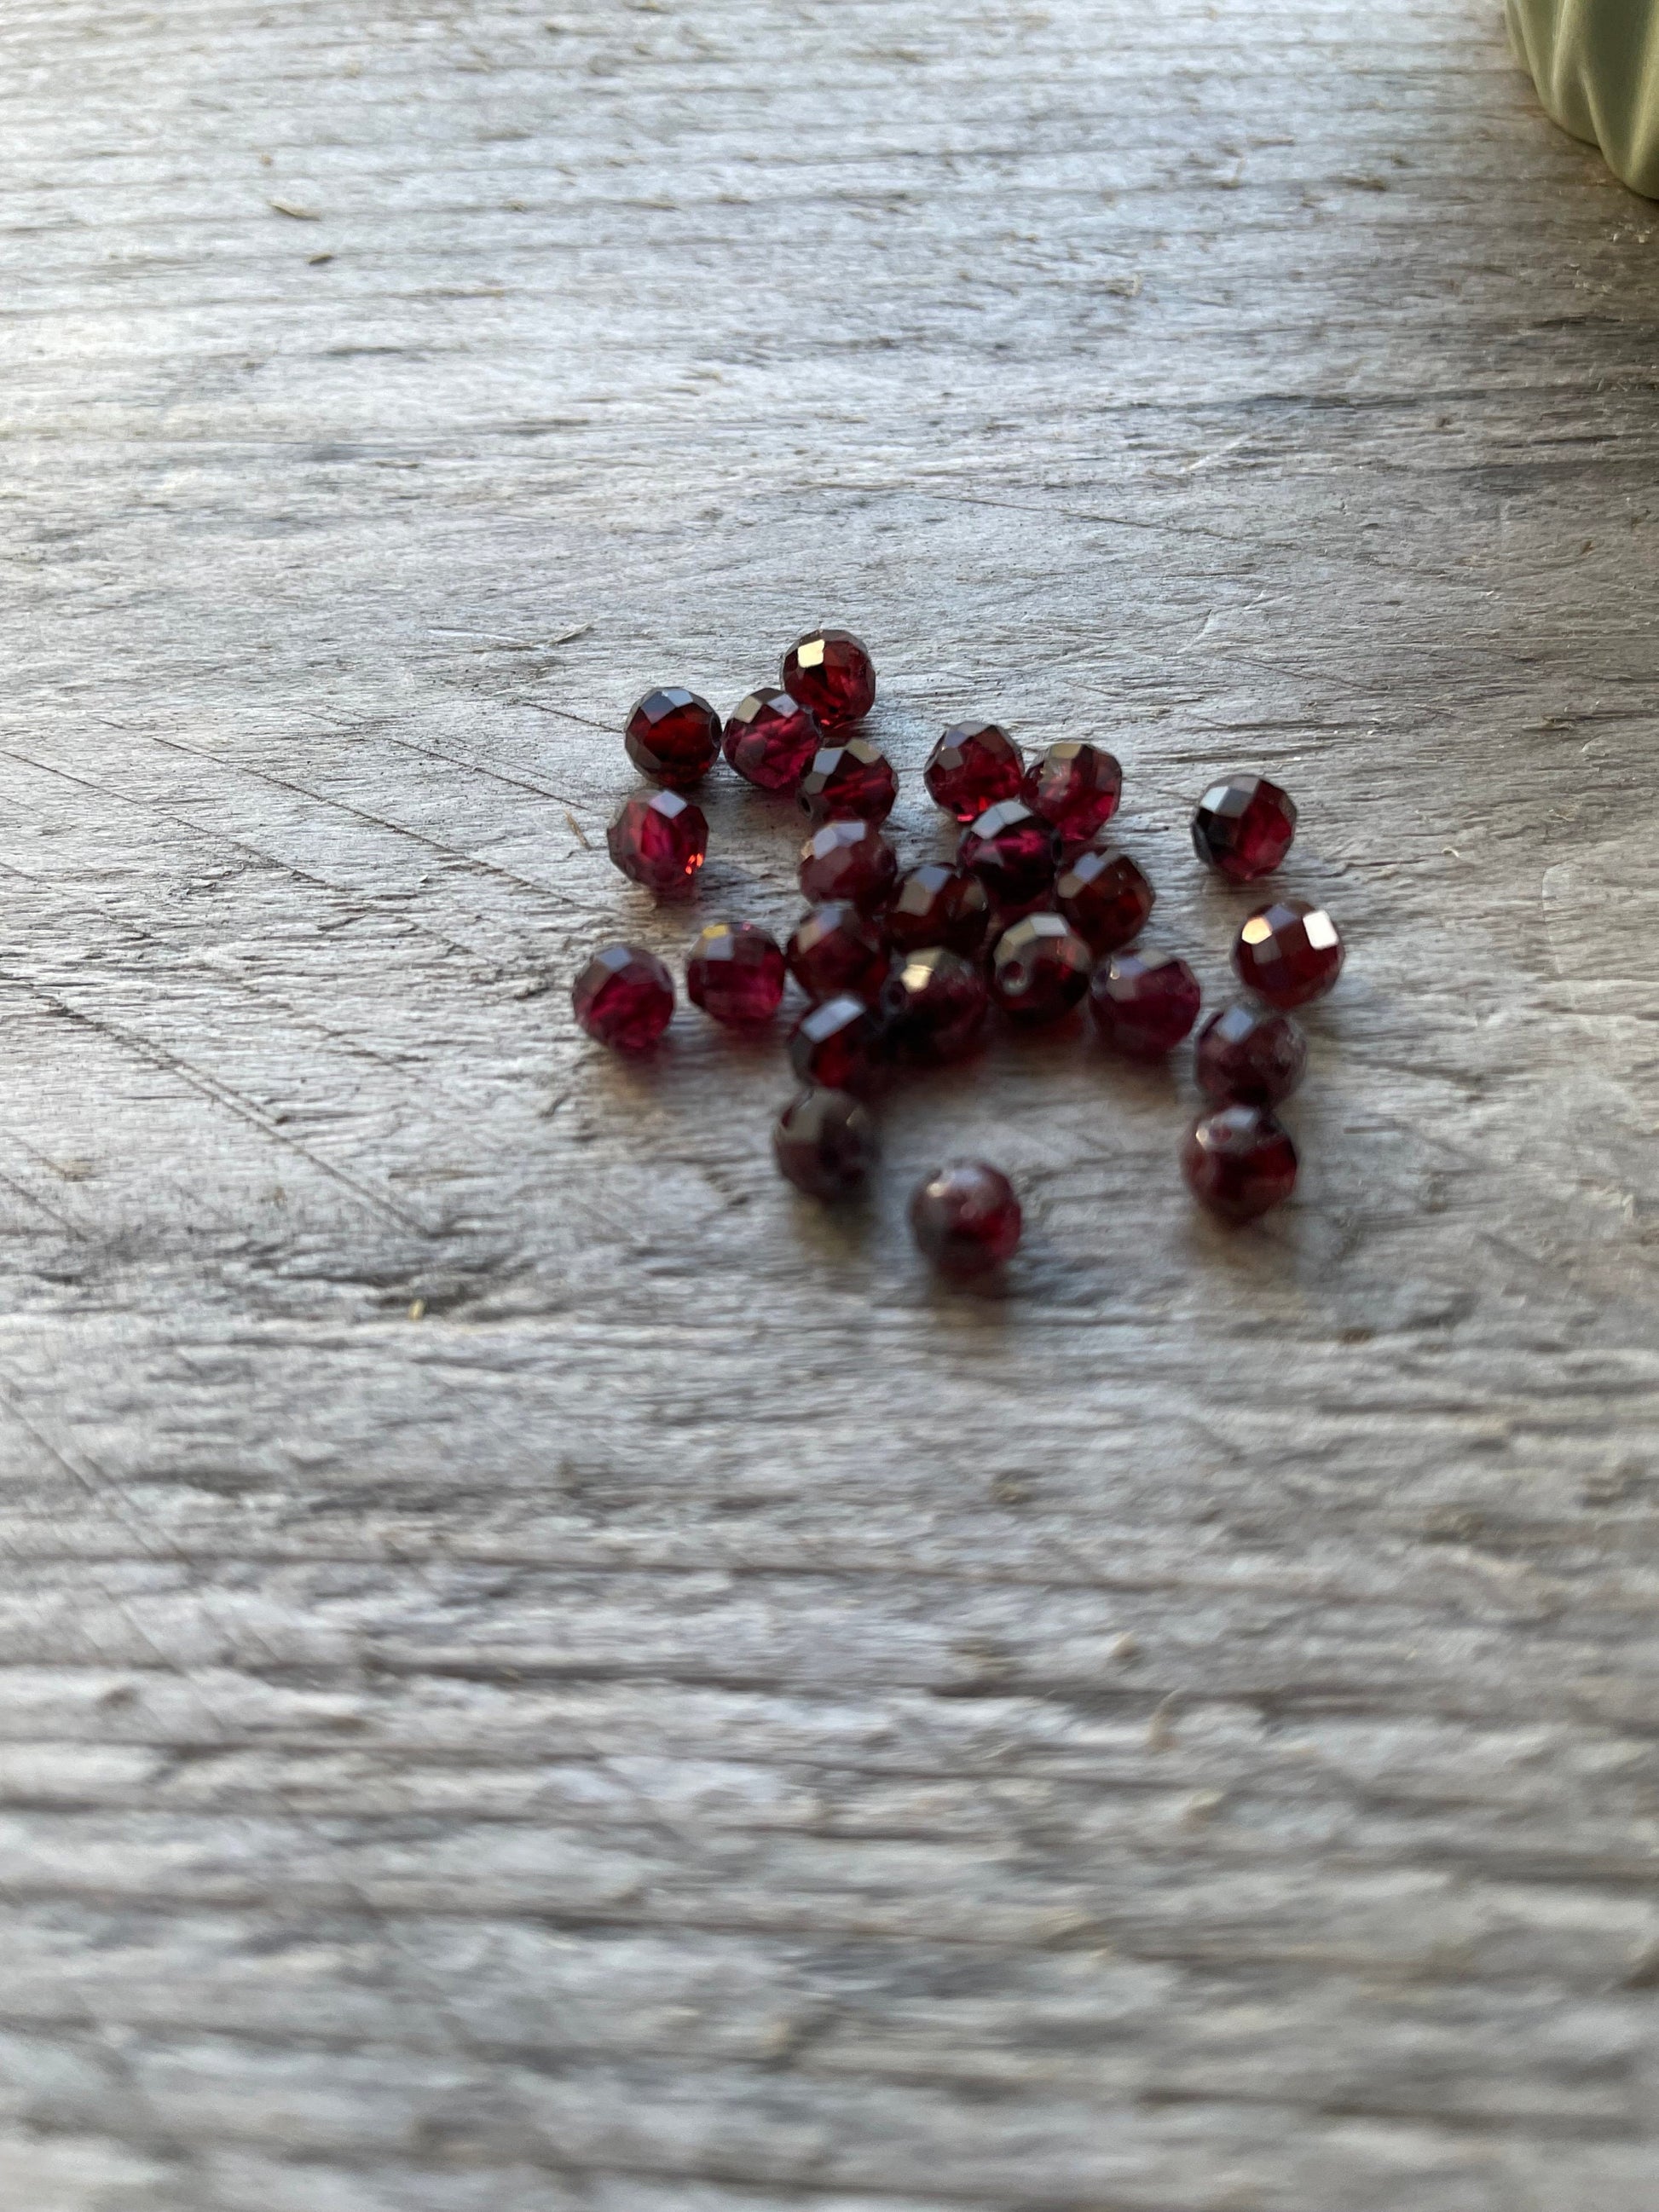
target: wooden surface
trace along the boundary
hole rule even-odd
[[[1486,0],[183,0],[154,10],[19,0],[0,24],[4,1055],[0,1081],[0,2205],[28,2212],[1648,2212],[1659,2202],[1659,1617],[1654,1131],[1659,932],[1653,609],[1659,488],[1654,213],[1542,120]],[[884,1193],[866,1225],[830,1226],[781,1188],[763,1149],[781,1067],[681,1015],[659,1065],[631,1072],[574,1036],[567,987],[587,945],[623,931],[678,957],[691,926],[618,882],[601,830],[629,780],[616,728],[646,684],[688,679],[728,705],[820,617],[872,640],[908,853],[939,840],[916,771],[947,717],[994,714],[1028,742],[1105,734],[1128,770],[1123,838],[1158,880],[1156,928],[1219,994],[1241,896],[1197,878],[1183,817],[1213,770],[1266,766],[1303,805],[1290,887],[1329,898],[1352,947],[1294,1119],[1306,1166],[1295,1207],[1240,1237],[1192,1217],[1173,1166],[1190,1079],[1114,1069],[1077,1036],[1012,1047],[892,1106]],[[1029,1243],[1003,1299],[937,1292],[907,1248],[901,1197],[933,1153],[988,1152],[1021,1182]],[[793,820],[722,787],[702,909],[791,919]]]

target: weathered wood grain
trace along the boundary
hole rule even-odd
[[[1480,0],[1121,1],[678,0],[94,9],[35,1],[0,21],[0,604],[4,605],[0,906],[0,2207],[50,2212],[1651,2212],[1659,2165],[1659,1415],[1653,1224],[1659,900],[1652,609],[1659,477],[1654,213],[1544,122]],[[1188,1079],[1111,1068],[1078,1036],[1019,1043],[893,1103],[881,1200],[859,1224],[826,1224],[779,1188],[762,1142],[781,1069],[680,1018],[660,1066],[623,1069],[574,1033],[566,988],[586,945],[620,927],[678,958],[691,925],[619,884],[602,853],[630,696],[669,678],[734,700],[819,616],[850,620],[876,647],[908,852],[940,842],[916,772],[939,723],[977,708],[1033,742],[1105,732],[1127,766],[1124,837],[1159,885],[1155,927],[1219,994],[1242,896],[1196,878],[1182,823],[1212,769],[1267,766],[1304,807],[1291,883],[1332,901],[1353,948],[1294,1117],[1306,1164],[1297,1205],[1236,1238],[1192,1218],[1172,1165]],[[941,1293],[913,1263],[898,1200],[929,1156],[987,1149],[1020,1178],[1030,1229],[1007,1297]],[[721,789],[702,909],[793,916],[792,818]]]

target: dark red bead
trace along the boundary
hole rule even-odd
[[[811,909],[791,935],[786,950],[789,970],[814,1003],[848,994],[873,1003],[886,979],[890,963],[873,925],[849,902],[830,902]]]
[[[987,722],[967,722],[947,728],[932,751],[924,770],[924,782],[934,802],[963,824],[975,820],[988,806],[1018,794],[1024,769],[1024,757],[1000,726]]]
[[[714,709],[700,696],[682,688],[666,687],[648,693],[633,708],[625,726],[625,750],[641,771],[662,784],[676,789],[689,789],[702,780],[720,750],[720,722]]]
[[[1266,1109],[1247,1104],[1232,1104],[1196,1121],[1184,1144],[1182,1155],[1182,1172],[1190,1190],[1206,1206],[1231,1221],[1242,1222],[1256,1218],[1290,1195],[1297,1179],[1297,1157],[1290,1136]]]
[[[1009,1259],[1018,1246],[1023,1224],[1021,1207],[1010,1182],[998,1170],[981,1163],[955,1162],[933,1170],[914,1190],[908,1211],[912,1232],[920,1249],[944,1274],[963,1278],[983,1274]]]
[[[687,962],[687,990],[690,1000],[719,1023],[735,1028],[755,1028],[769,1022],[782,1000],[787,974],[783,953],[770,933],[757,924],[718,922],[703,928]]]
[[[843,629],[821,628],[802,636],[784,657],[781,672],[784,686],[797,699],[811,708],[825,730],[836,730],[868,714],[876,696],[876,676],[868,651],[857,637]]]
[[[898,873],[896,854],[875,826],[858,819],[842,819],[823,824],[803,847],[798,873],[799,887],[809,904],[815,905],[846,900],[868,914],[883,906],[891,895]]]
[[[892,809],[897,793],[897,775],[885,756],[866,739],[855,738],[841,744],[823,746],[814,755],[798,786],[797,797],[802,810],[814,821],[854,817],[877,823],[884,820]]]
[[[1130,943],[1139,935],[1152,909],[1155,896],[1152,884],[1137,864],[1126,855],[1110,853],[1097,846],[1089,846],[1072,856],[1061,867],[1054,889],[1057,908],[1097,953],[1109,953]]]
[[[1119,762],[1109,751],[1086,742],[1054,744],[1026,770],[1020,794],[1028,807],[1055,825],[1065,847],[1085,843],[1107,823],[1116,810],[1121,792],[1122,773]]]
[[[763,686],[740,702],[726,725],[723,750],[727,763],[749,783],[770,793],[793,792],[823,739],[815,715],[785,690]]]
[[[1170,954],[1140,954],[1125,951],[1097,969],[1091,991],[1091,1011],[1106,1042],[1132,1057],[1152,1059],[1164,1056],[1190,1031],[1200,1006],[1200,986],[1187,963]]]
[[[1233,966],[1243,984],[1276,1007],[1290,1010],[1326,993],[1336,981],[1344,962],[1344,947],[1329,913],[1308,902],[1287,900],[1275,902],[1254,913],[1243,924],[1233,951]]]
[[[884,1055],[882,1024],[866,1001],[845,994],[811,1007],[792,1031],[789,1046],[792,1066],[800,1080],[821,1088],[846,1091],[859,1096],[870,1091],[880,1079]]]
[[[1203,795],[1193,817],[1192,837],[1198,857],[1233,883],[1245,883],[1270,872],[1280,864],[1291,843],[1297,822],[1297,808],[1286,793],[1263,777],[1242,777],[1218,782]]]
[[[1012,799],[987,809],[963,832],[958,848],[958,861],[983,884],[994,903],[1013,914],[1028,908],[1048,895],[1054,884],[1059,854],[1059,838],[1052,824],[1030,811],[1020,800]]]
[[[988,893],[977,878],[945,863],[928,863],[912,869],[901,878],[884,918],[888,941],[894,951],[901,953],[939,944],[968,957],[976,957],[982,950],[991,925],[992,911]]]
[[[623,874],[653,891],[659,897],[686,894],[692,889],[705,857],[708,840],[708,823],[699,806],[676,793],[668,790],[629,798],[607,830],[607,845],[612,861]]]
[[[970,1051],[981,1037],[988,1002],[987,983],[976,965],[942,946],[934,945],[917,951],[896,963],[882,992],[879,1012],[890,1054],[915,1066],[951,1061]]]
[[[997,940],[992,960],[991,990],[1000,1007],[1016,1020],[1035,1025],[1058,1020],[1074,1009],[1087,992],[1094,963],[1090,947],[1060,915],[1038,912],[1012,924]]]
[[[830,1200],[853,1196],[864,1186],[877,1153],[876,1133],[871,1116],[856,1098],[843,1091],[811,1088],[798,1095],[781,1113],[772,1131],[775,1158],[781,1174],[799,1189],[816,1198]]]
[[[586,963],[574,982],[571,1000],[577,1021],[586,1034],[603,1044],[629,1052],[645,1050],[659,1039],[672,1018],[675,995],[672,978],[665,964],[648,951],[618,943],[601,949]]]
[[[1213,1014],[1200,1031],[1194,1047],[1194,1074],[1200,1090],[1217,1104],[1275,1105],[1289,1096],[1299,1085],[1306,1066],[1307,1044],[1303,1031],[1287,1014],[1237,1002]]]

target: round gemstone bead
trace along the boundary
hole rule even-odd
[[[897,792],[897,775],[885,756],[866,739],[855,738],[841,744],[823,746],[813,757],[798,786],[797,797],[801,808],[814,822],[854,817],[873,823],[884,821],[893,807]]]
[[[672,790],[629,798],[607,830],[607,845],[612,862],[623,873],[662,897],[685,894],[692,889],[706,854],[708,837],[707,820],[698,805]]]
[[[779,1170],[790,1182],[810,1195],[826,1200],[853,1196],[865,1185],[877,1152],[875,1127],[867,1109],[851,1094],[834,1090],[810,1089],[800,1093],[782,1109],[773,1128],[773,1147]]]
[[[1192,835],[1197,857],[1233,883],[1247,883],[1270,872],[1281,863],[1292,842],[1297,811],[1286,793],[1263,777],[1241,777],[1218,783],[1203,795],[1193,817]]]
[[[1054,827],[1015,799],[988,807],[963,832],[958,848],[958,862],[982,882],[993,902],[1007,912],[1029,908],[1048,895],[1054,881],[1060,842]]]
[[[1105,1041],[1120,1052],[1136,1058],[1153,1059],[1164,1056],[1190,1031],[1200,1006],[1200,986],[1187,963],[1171,955],[1121,952],[1097,969],[1091,991],[1091,1011]]]
[[[674,986],[665,965],[648,951],[617,943],[602,948],[588,961],[575,981],[571,996],[577,1023],[589,1036],[608,1046],[630,1052],[642,1051],[656,1042],[671,1021],[674,1006]]]
[[[888,975],[889,959],[874,927],[850,902],[830,902],[813,908],[803,918],[787,941],[787,956],[789,970],[814,1003],[848,994],[873,1003]]]
[[[740,702],[726,725],[722,750],[728,764],[748,782],[768,792],[793,792],[823,741],[821,728],[812,713],[784,690],[763,686]]]
[[[1192,1194],[1213,1212],[1235,1223],[1254,1219],[1290,1195],[1297,1179],[1297,1157],[1290,1136],[1266,1109],[1243,1103],[1226,1106],[1196,1121],[1181,1153],[1183,1176]]]
[[[755,1028],[769,1022],[781,1003],[786,982],[785,957],[770,933],[757,924],[717,922],[706,927],[698,936],[687,963],[687,989],[690,1000],[715,1020],[733,1028]]]
[[[1018,795],[1025,765],[1021,754],[1000,726],[987,722],[968,722],[947,728],[931,753],[924,770],[925,785],[935,802],[963,824],[975,820],[988,806]]]
[[[789,1040],[791,1062],[796,1074],[804,1084],[861,1095],[873,1088],[879,1079],[884,1054],[882,1025],[863,1000],[844,994],[811,1007],[796,1025]]]
[[[1120,763],[1109,751],[1086,742],[1054,744],[1026,770],[1020,795],[1031,811],[1054,823],[1066,848],[1086,842],[1109,821],[1119,805],[1123,775]]]
[[[843,629],[821,628],[801,637],[784,657],[781,673],[784,688],[813,711],[824,730],[835,730],[868,714],[876,696],[876,676],[869,653],[859,638]]]
[[[982,884],[975,877],[944,863],[928,863],[912,869],[901,878],[884,918],[888,941],[894,951],[902,953],[939,944],[969,958],[977,957],[984,945],[992,921],[991,902]]]
[[[978,968],[961,956],[937,945],[915,951],[896,964],[884,988],[879,1011],[890,1053],[915,1065],[939,1064],[957,1059],[971,1050],[981,1036],[988,1001],[987,985]]]
[[[1087,993],[1094,962],[1091,951],[1081,936],[1058,914],[1037,913],[1014,923],[998,938],[992,959],[991,991],[1000,1008],[1016,1020],[1033,1025],[1058,1020],[1073,1010]]]
[[[702,697],[684,688],[666,687],[648,692],[634,707],[625,726],[625,750],[641,772],[671,788],[687,790],[702,780],[720,749],[720,723],[714,709]]]
[[[1061,868],[1055,883],[1055,903],[1060,912],[1098,954],[1115,951],[1139,935],[1153,908],[1155,896],[1152,884],[1131,858],[1090,845],[1073,854]]]
[[[911,1230],[920,1249],[940,1272],[960,1279],[983,1274],[1010,1258],[1018,1247],[1023,1225],[1021,1208],[1009,1180],[997,1170],[982,1163],[955,1162],[933,1170],[914,1190],[908,1210]]]
[[[833,821],[820,827],[803,847],[798,873],[800,890],[810,905],[846,900],[868,914],[886,904],[898,877],[897,859],[893,848],[873,824],[854,818]]]
[[[1194,1074],[1200,1090],[1217,1104],[1275,1105],[1290,1095],[1302,1080],[1307,1060],[1307,1042],[1299,1026],[1285,1013],[1237,1002],[1212,1015],[1199,1033],[1194,1048]]]
[[[1243,925],[1232,955],[1235,971],[1244,986],[1280,1010],[1297,1007],[1331,989],[1345,960],[1342,942],[1332,918],[1322,908],[1290,900],[1275,902],[1254,913]]]

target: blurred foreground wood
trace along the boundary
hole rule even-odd
[[[1659,2060],[1659,1613],[1654,1147],[1659,934],[1653,595],[1659,492],[1655,214],[1543,121],[1485,3],[801,0],[29,4],[0,25],[4,1051],[0,1079],[0,2205],[46,2212],[1653,2212]],[[818,617],[848,621],[876,649],[908,853],[939,843],[917,771],[947,718],[994,714],[1027,742],[1105,733],[1128,770],[1123,834],[1214,997],[1244,896],[1198,878],[1183,823],[1213,772],[1263,766],[1303,805],[1290,888],[1328,898],[1352,947],[1293,1119],[1307,1165],[1296,1207],[1237,1237],[1193,1218],[1174,1170],[1188,1079],[1112,1068],[1079,1035],[1015,1046],[893,1104],[884,1193],[865,1223],[825,1223],[781,1188],[763,1145],[781,1066],[682,1015],[658,1066],[622,1068],[573,1033],[568,981],[592,941],[631,933],[678,960],[694,921],[645,904],[606,866],[602,827],[629,781],[616,729],[647,684],[686,679],[729,706]],[[902,1196],[933,1154],[988,1152],[1022,1182],[1030,1233],[1006,1299],[936,1293],[908,1250]],[[702,911],[792,919],[793,819],[722,787]]]

